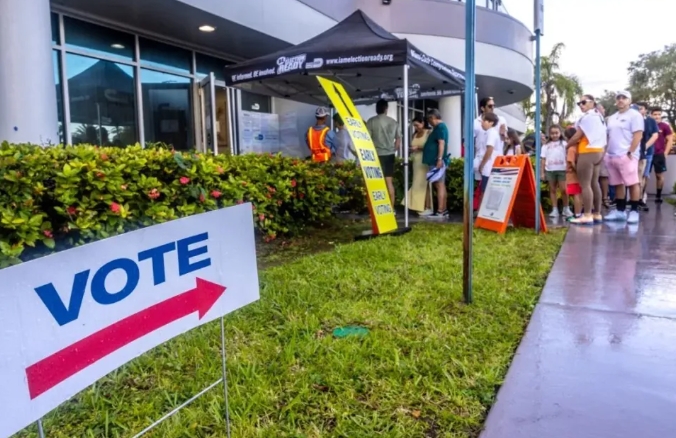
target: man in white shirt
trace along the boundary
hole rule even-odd
[[[474,122],[474,131],[475,143],[478,138],[486,132],[482,127],[483,115],[489,113],[495,114],[495,103],[492,97],[483,97],[479,103],[479,115]],[[496,114],[498,121],[496,125],[499,135],[499,144],[495,146],[497,150],[502,151],[504,150],[504,142],[507,137],[508,129],[507,122],[505,118]]]
[[[639,219],[640,182],[638,172],[640,148],[645,123],[643,118],[639,112],[630,108],[631,102],[631,93],[625,90],[616,92],[616,105],[619,111],[607,118],[608,142],[605,160],[608,171],[610,185],[615,186],[616,205],[617,209],[610,212],[604,219],[611,221],[625,221],[631,224],[638,223]],[[631,210],[627,217],[626,211],[626,189],[629,190],[630,199],[629,203]]]

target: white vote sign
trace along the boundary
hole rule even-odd
[[[132,359],[178,335],[259,299],[259,289],[251,204],[243,204],[158,225],[86,245],[9,268],[0,271],[0,438],[6,438],[32,423],[80,391]]]

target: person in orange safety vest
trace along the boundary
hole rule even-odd
[[[319,107],[315,112],[316,124],[309,128],[306,137],[306,142],[311,154],[312,161],[317,162],[328,162],[335,152],[336,138],[336,134],[326,123],[329,112],[327,108]]]

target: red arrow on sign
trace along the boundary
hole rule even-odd
[[[201,320],[222,295],[226,287],[198,278],[195,288],[152,306],[117,322],[77,342],[26,368],[30,398],[34,399],[63,381],[128,344],[168,324],[198,311]]]

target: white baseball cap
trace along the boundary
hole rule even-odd
[[[629,91],[625,90],[621,90],[616,92],[616,97],[623,96],[629,99],[633,98],[632,97],[631,93]]]
[[[315,116],[316,118],[320,118],[327,117],[329,114],[329,112],[327,108],[323,107],[318,107],[315,112]]]

